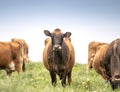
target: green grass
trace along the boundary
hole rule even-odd
[[[10,77],[6,76],[6,72],[4,70],[0,71],[0,92],[112,92],[111,88],[109,83],[106,83],[105,85],[104,81],[101,76],[97,74],[94,70],[90,70],[89,74],[87,76],[86,71],[86,65],[84,64],[75,64],[74,69],[73,67],[72,78],[72,84],[70,86],[68,85],[64,88],[62,87],[61,82],[57,76],[57,82],[56,86],[52,86],[50,77],[49,73],[43,65],[42,63],[38,62],[37,63],[33,62],[29,62],[26,68],[27,68],[25,72],[20,75],[19,76],[17,72],[13,72],[11,76]],[[120,90],[120,89],[118,89],[113,92],[119,92]]]

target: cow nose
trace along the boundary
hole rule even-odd
[[[120,75],[118,74],[116,75],[114,75],[112,79],[114,80],[112,81],[118,81],[119,80],[120,82]]]
[[[120,79],[120,75],[115,75],[114,78],[116,79]]]
[[[56,51],[60,51],[62,49],[60,45],[54,45],[53,50]]]

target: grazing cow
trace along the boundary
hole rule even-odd
[[[44,31],[44,32],[46,36],[50,36],[51,38],[46,45],[43,52],[43,61],[44,65],[47,69],[49,72],[51,77],[51,81],[53,85],[57,82],[56,75],[57,74],[61,80],[61,83],[64,88],[66,84],[66,77],[68,77],[68,82],[70,86],[72,80],[71,76],[72,70],[73,67],[75,62],[75,58],[74,49],[70,40],[71,33],[69,32],[67,32],[63,34],[60,29],[55,29],[52,33],[47,30]]]
[[[27,62],[29,58],[28,57],[29,48],[27,42],[26,44],[25,40],[21,39],[13,38],[10,40],[13,42],[15,42],[21,45],[22,49],[22,53],[21,56],[23,64],[22,67],[23,71],[25,71],[26,67],[26,62]]]
[[[104,63],[105,68],[107,72],[106,71],[109,80],[112,88],[113,90],[119,88],[120,88],[120,39],[115,39],[117,40],[112,41],[107,50],[105,54]]]
[[[97,51],[99,50],[102,45],[107,44],[109,43],[97,42],[93,41],[89,43],[88,48],[88,63],[86,67],[87,72],[88,74],[88,72],[92,67],[92,65],[94,57],[95,56]]]
[[[20,45],[14,42],[0,42],[0,69],[5,69],[7,73],[7,75],[11,75],[12,72],[16,70],[17,70],[17,71],[19,74],[22,73],[21,60],[20,55],[21,57],[21,49],[22,49]]]
[[[107,49],[109,45],[107,43],[106,45],[102,45],[101,47],[97,52],[94,58],[93,63],[93,67],[97,73],[101,75],[105,81],[108,81],[108,76],[106,74],[107,71],[105,70],[104,61],[103,62],[105,54]]]

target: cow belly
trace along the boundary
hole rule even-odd
[[[65,70],[65,66],[63,65],[55,65],[54,69],[55,71],[55,72],[59,73],[64,71]]]

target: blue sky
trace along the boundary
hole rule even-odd
[[[118,0],[0,0],[0,41],[10,41],[10,39],[14,37],[18,38],[22,38],[26,40],[28,44],[30,49],[29,54],[31,60],[34,61],[42,61],[42,53],[44,46],[44,39],[47,37],[43,34],[43,30],[47,29],[51,31],[52,31],[56,28],[60,28],[63,32],[70,31],[72,34],[71,39],[72,37],[72,42],[75,48],[76,56],[76,62],[81,63],[87,63],[87,57],[88,53],[87,52],[88,48],[88,44],[91,40],[92,41],[111,42],[113,40],[120,37],[120,1]]]

